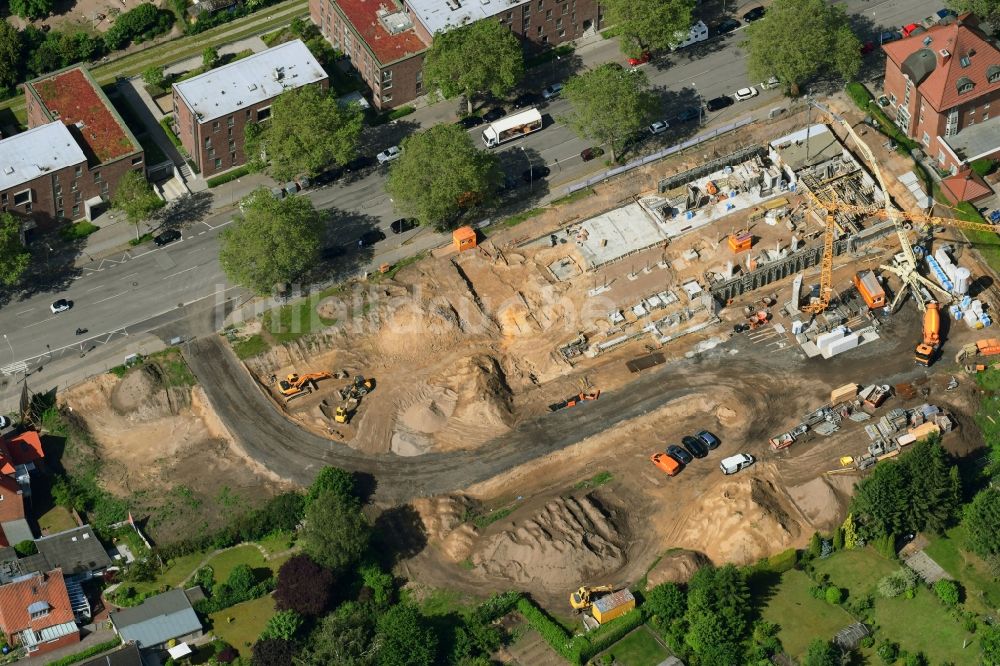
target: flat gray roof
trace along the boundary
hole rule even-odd
[[[46,174],[65,167],[87,162],[82,150],[65,125],[60,121],[55,121],[0,140],[0,190],[6,190],[31,181]]]
[[[200,122],[210,121],[275,97],[284,91],[317,82],[327,78],[327,74],[301,40],[294,40],[218,68],[172,86],[186,104],[198,117]]]
[[[1000,148],[1000,116],[994,116],[987,121],[963,128],[958,134],[942,138],[955,155],[965,161],[971,161],[993,152]],[[937,156],[931,156],[932,160]]]
[[[438,32],[443,32],[485,18],[491,17],[527,3],[531,0],[407,0],[407,4],[420,21],[432,35]]]
[[[146,599],[141,605],[110,613],[110,618],[124,642],[135,642],[140,648],[151,647],[188,634],[201,630],[202,626],[196,615],[183,590],[174,589]]]
[[[664,242],[668,239],[668,235],[649,215],[638,203],[633,203],[585,220],[578,225],[581,233],[576,242],[587,268],[591,270],[628,255]]]
[[[769,142],[771,146],[778,152],[784,162],[794,171],[826,161],[842,155],[843,147],[828,126],[821,124],[817,124]]]

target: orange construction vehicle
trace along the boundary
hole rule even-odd
[[[1000,355],[1000,340],[992,338],[990,339],[982,339],[973,344],[967,345],[960,350],[956,356],[956,363],[963,366],[967,372],[973,373],[984,371],[989,365],[982,363],[965,364],[970,358],[979,359],[983,359],[991,356]]]
[[[742,230],[733,233],[728,236],[728,244],[731,251],[737,253],[750,250],[752,246],[753,237],[749,230]]]
[[[940,319],[939,306],[937,302],[931,301],[926,304],[923,321],[923,341],[917,345],[915,352],[915,362],[920,365],[929,366],[933,363],[940,345]]]
[[[291,399],[312,391],[316,382],[321,379],[331,378],[333,376],[328,372],[319,372],[306,374],[301,376],[295,373],[289,374],[286,379],[278,382],[279,391],[286,400]]]
[[[870,309],[884,308],[886,304],[886,295],[873,270],[866,270],[854,274],[853,282],[858,291]]]
[[[589,392],[582,392],[557,403],[549,404],[549,410],[553,412],[564,408],[576,406],[582,402],[596,400],[600,398],[600,389]]]

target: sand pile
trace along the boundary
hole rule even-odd
[[[398,415],[395,429],[392,435],[391,450],[399,455],[409,456],[422,454],[430,450],[434,444],[434,435],[446,427],[455,410],[458,399],[457,393],[446,387],[436,386],[427,388],[409,405],[401,408]]]
[[[443,496],[431,498],[421,498],[413,501],[412,506],[420,516],[429,542],[437,546],[448,559],[454,562],[460,562],[469,557],[477,535],[474,528],[463,520],[472,503],[469,499],[462,496]]]
[[[655,566],[647,573],[647,589],[654,587],[665,582],[686,583],[697,570],[709,563],[708,559],[701,553],[685,550],[675,550],[663,556]]]
[[[190,403],[188,390],[171,390],[164,387],[160,370],[153,362],[131,371],[117,383],[100,383],[103,392],[107,392],[108,399],[113,410],[133,422],[148,421],[170,416],[177,413],[178,408],[187,407]]]
[[[825,478],[819,477],[804,484],[787,488],[791,498],[801,512],[817,530],[824,531],[830,530],[840,524],[844,518],[847,499],[842,498]]]
[[[551,589],[570,589],[584,580],[599,578],[622,567],[626,562],[625,537],[595,500],[589,496],[578,498],[560,498],[552,501],[530,519],[515,522],[512,528],[485,539],[472,555],[472,562],[488,574],[523,584],[536,584]]]
[[[775,485],[766,479],[748,478],[724,482],[715,488],[712,496],[706,494],[698,511],[690,516],[676,541],[677,545],[705,553],[714,563],[732,562],[738,564],[746,564],[792,546],[803,530],[791,514],[792,508],[786,505]]]

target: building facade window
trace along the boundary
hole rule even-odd
[[[930,144],[930,135],[925,131],[923,134],[922,138],[922,142],[924,146],[929,146]]]
[[[946,120],[945,136],[952,136],[957,133],[959,113],[957,108],[953,108],[948,113]]]
[[[901,105],[897,107],[896,121],[897,125],[907,133],[909,133],[910,115],[908,110],[903,106]]]
[[[227,120],[227,126],[230,128],[234,127],[235,122],[235,118],[234,115],[230,115]]]
[[[74,219],[78,217],[79,217],[80,212],[80,208],[77,204],[72,207],[72,215]]]
[[[75,169],[75,177],[80,177],[82,174],[82,166],[76,166]]]
[[[131,162],[132,166],[135,166],[140,164],[144,161],[142,156],[136,156],[132,158]]]
[[[30,204],[32,200],[31,191],[30,189],[15,193],[13,200],[15,206],[19,206],[26,205]]]
[[[93,172],[93,178],[95,183],[99,183],[102,179],[101,172],[97,170]]]
[[[221,168],[222,166],[222,159],[220,158],[216,158],[214,162],[215,169],[216,168]]]
[[[260,122],[267,120],[271,114],[271,107],[265,107],[257,111],[257,121]]]

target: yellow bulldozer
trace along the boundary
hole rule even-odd
[[[285,379],[278,382],[278,388],[283,397],[287,400],[297,397],[312,391],[319,380],[333,377],[329,372],[317,372],[300,375],[293,373],[289,374]]]
[[[348,424],[350,420],[357,409],[361,399],[375,388],[375,383],[373,379],[359,375],[354,377],[353,383],[342,389],[339,392],[343,404],[337,407],[335,412],[334,419],[336,423]]]
[[[582,586],[576,591],[571,594],[569,600],[572,607],[576,612],[581,612],[589,608],[592,602],[592,596],[613,592],[614,588],[610,585],[603,585],[599,586]]]

